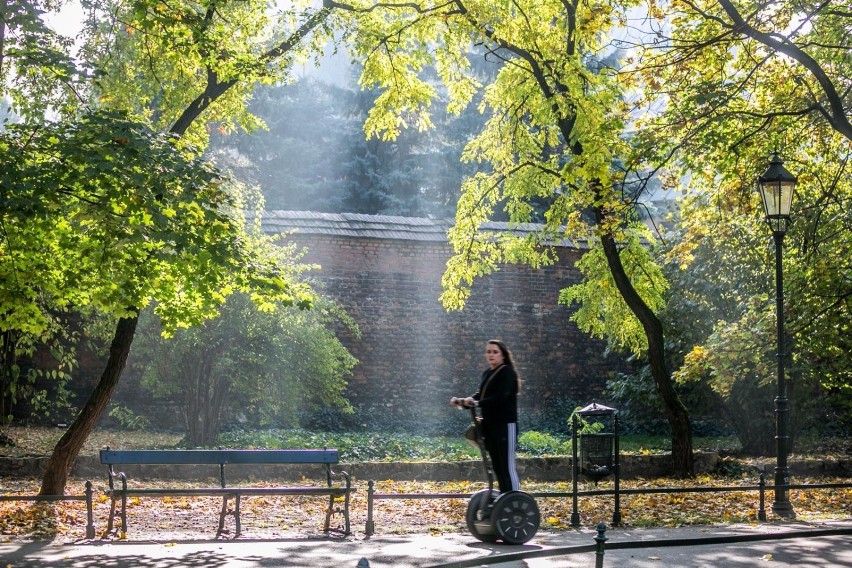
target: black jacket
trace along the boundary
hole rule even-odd
[[[496,372],[492,378],[493,370],[489,369],[483,372],[481,382],[478,390],[472,397],[479,402],[481,413],[484,424],[490,425],[516,423],[518,419],[517,411],[518,377],[514,369],[504,364]]]

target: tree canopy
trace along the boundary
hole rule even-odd
[[[2,204],[3,256],[0,272],[4,294],[0,298],[0,331],[15,329],[38,335],[47,328],[51,311],[91,306],[114,317],[126,317],[153,301],[168,330],[191,325],[210,317],[231,290],[267,290],[273,300],[307,304],[310,298],[307,287],[293,285],[293,275],[286,267],[264,259],[260,249],[251,249],[240,224],[227,209],[236,203],[224,189],[223,180],[208,162],[186,157],[167,134],[157,133],[117,113],[93,112],[71,121],[35,125],[12,125],[0,135],[0,151],[5,158]]]
[[[152,300],[173,328],[202,320],[235,289],[252,289],[292,303],[310,299],[286,267],[266,263],[262,241],[247,240],[217,173],[198,160],[213,124],[224,132],[261,126],[245,105],[255,84],[287,81],[290,65],[321,53],[334,37],[364,64],[359,84],[378,93],[365,117],[366,135],[391,141],[435,126],[435,102],[445,92],[449,112],[458,113],[475,101],[486,122],[461,156],[476,171],[464,180],[450,239],[455,251],[444,278],[444,306],[462,308],[476,279],[516,261],[536,267],[553,260],[552,241],[571,238],[588,244],[584,285],[563,292],[563,301],[580,303],[574,321],[617,346],[644,354],[672,428],[676,471],[687,474],[692,466],[689,417],[673,386],[660,315],[664,302],[676,302],[658,265],[667,261],[687,271],[710,256],[698,247],[714,229],[753,245],[760,242],[761,213],[752,185],[773,149],[781,152],[799,179],[793,226],[787,238],[788,324],[794,337],[791,373],[800,380],[846,393],[849,387],[848,354],[850,207],[850,2],[721,0],[623,1],[568,1],[336,2],[292,4],[277,13],[262,2],[219,0],[203,5],[145,0],[93,2],[77,64],[68,54],[71,45],[45,30],[35,2],[7,2],[0,65],[4,92],[26,124],[8,130],[2,137],[4,211],[0,253],[4,297],[0,301],[7,326],[34,334],[48,325],[51,310],[90,304],[120,318],[104,377],[117,379],[132,342],[138,310]],[[724,357],[724,348],[753,327],[771,331],[771,284],[747,286],[715,279],[722,305],[704,307],[719,318],[684,348],[687,362],[703,368],[723,393],[747,372],[763,375],[771,347],[741,369]],[[643,245],[655,237],[640,221],[639,203],[655,178],[685,193],[679,238],[664,257],[654,258]],[[544,219],[543,230],[524,238],[481,231],[484,222],[504,215],[514,224]],[[770,270],[769,246],[762,257],[725,259],[735,270]],[[485,60],[495,72],[482,74],[474,63]],[[370,167],[350,171],[368,180]],[[641,29],[631,29],[643,7]],[[47,121],[49,113],[74,120]]]
[[[660,279],[648,278],[649,286],[637,286],[626,266],[640,266],[638,273],[649,274],[650,256],[633,257],[637,249],[620,246],[642,230],[635,206],[640,192],[633,189],[618,164],[631,154],[625,131],[629,109],[622,95],[629,86],[615,70],[604,63],[614,26],[625,18],[635,2],[488,2],[414,3],[331,2],[354,17],[359,32],[351,42],[364,61],[362,84],[382,89],[366,123],[367,134],[393,138],[399,134],[402,123],[420,129],[432,126],[430,108],[437,90],[421,73],[434,60],[437,74],[447,88],[450,111],[458,112],[482,89],[481,111],[488,116],[483,130],[465,147],[464,160],[489,165],[464,181],[455,224],[448,235],[456,253],[447,264],[442,300],[449,309],[464,306],[474,279],[496,271],[502,263],[523,262],[535,267],[554,259],[548,244],[558,239],[583,239],[601,254],[589,258],[604,262],[611,275],[613,301],[624,304],[634,326],[618,325],[618,330],[638,333],[628,344],[642,344],[652,364],[652,374],[672,425],[675,472],[688,475],[692,469],[690,424],[685,408],[674,389],[664,354],[663,329],[654,309],[663,293]],[[530,222],[542,198],[546,204],[544,229],[526,238],[480,230],[498,209],[506,212],[511,223]],[[470,71],[473,42],[481,42],[487,58],[501,65],[495,77],[483,85]],[[587,323],[599,318],[614,343],[628,339],[612,328],[601,308],[611,304],[597,296],[580,298],[589,308],[582,316]]]
[[[239,204],[231,200],[214,168],[196,160],[207,137],[203,123],[194,121],[203,113],[227,126],[251,123],[243,105],[252,83],[280,77],[325,19],[324,11],[294,9],[280,13],[277,27],[273,28],[265,2],[220,2],[204,6],[143,1],[131,3],[92,3],[78,61],[85,81],[68,90],[65,75],[48,69],[52,88],[41,90],[26,84],[13,94],[32,97],[36,109],[27,131],[5,143],[3,159],[19,169],[4,170],[4,197],[10,199],[11,213],[3,217],[4,231],[0,252],[10,285],[3,292],[21,290],[24,301],[3,301],[11,323],[38,327],[40,311],[91,304],[119,318],[102,377],[80,414],[57,445],[42,483],[42,494],[61,493],[74,458],[108,402],[123,370],[135,332],[139,310],[153,300],[168,329],[198,322],[215,314],[218,306],[235,291],[244,290],[264,309],[274,301],[308,306],[314,294],[294,278],[299,269],[270,260],[267,241],[249,238],[239,213]],[[67,109],[43,94],[72,90]],[[41,279],[23,283],[18,273],[38,266]],[[13,76],[26,78],[32,69],[17,64]],[[61,120],[53,124],[44,117],[61,110]],[[57,69],[72,59],[49,58]],[[38,20],[38,10],[23,10]]]
[[[849,35],[852,13],[848,2],[757,2],[717,0],[659,5],[669,18],[653,32],[654,41],[643,44],[625,72],[636,73],[645,89],[635,106],[644,113],[637,123],[637,171],[664,171],[668,187],[683,192],[680,229],[667,258],[682,271],[690,271],[693,290],[682,290],[678,301],[696,300],[693,318],[708,308],[710,321],[695,321],[682,377],[704,376],[719,394],[727,399],[747,385],[765,386],[773,382],[775,315],[772,248],[754,183],[776,150],[799,179],[784,251],[786,333],[790,336],[787,371],[800,405],[814,401],[813,393],[848,393],[851,387],[846,340],[852,300],[849,282],[850,212],[849,160],[852,153],[850,93],[852,72]]]

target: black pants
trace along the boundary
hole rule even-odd
[[[484,421],[483,430],[485,447],[490,457],[493,470],[498,482],[500,492],[518,491],[520,487],[515,465],[515,452],[517,437],[517,423],[490,425]]]

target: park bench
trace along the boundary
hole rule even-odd
[[[105,493],[111,500],[110,516],[108,521],[107,534],[112,533],[117,503],[121,505],[120,512],[122,536],[127,532],[127,497],[134,496],[164,497],[169,496],[222,496],[222,506],[219,518],[218,533],[224,531],[225,517],[233,513],[237,535],[241,533],[240,500],[242,496],[328,496],[324,532],[335,531],[350,535],[349,504],[352,490],[350,476],[344,471],[336,473],[330,468],[339,461],[338,451],[334,449],[286,450],[114,450],[108,449],[100,451],[100,462],[108,466],[109,490]],[[317,464],[325,466],[325,482],[319,486],[309,487],[298,486],[288,487],[252,487],[230,486],[226,483],[225,470],[225,465],[241,464],[245,466],[275,464]],[[163,488],[146,488],[128,487],[127,475],[123,472],[115,472],[115,466],[141,466],[154,465],[219,465],[219,487]],[[345,527],[341,530],[329,527],[333,513],[342,513]],[[335,507],[335,500],[343,499],[343,508]],[[234,502],[233,510],[228,510],[228,503],[232,498]],[[335,476],[342,478],[342,483],[335,483]]]

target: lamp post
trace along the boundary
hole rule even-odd
[[[772,231],[775,247],[776,282],[777,342],[777,394],[775,400],[776,449],[775,488],[774,501],[772,505],[773,512],[777,515],[785,517],[796,517],[790,500],[787,486],[790,482],[789,470],[787,462],[789,447],[789,405],[784,370],[784,320],[783,297],[782,244],[790,219],[790,213],[793,195],[797,180],[783,165],[782,161],[775,152],[767,170],[757,179],[767,221]]]

